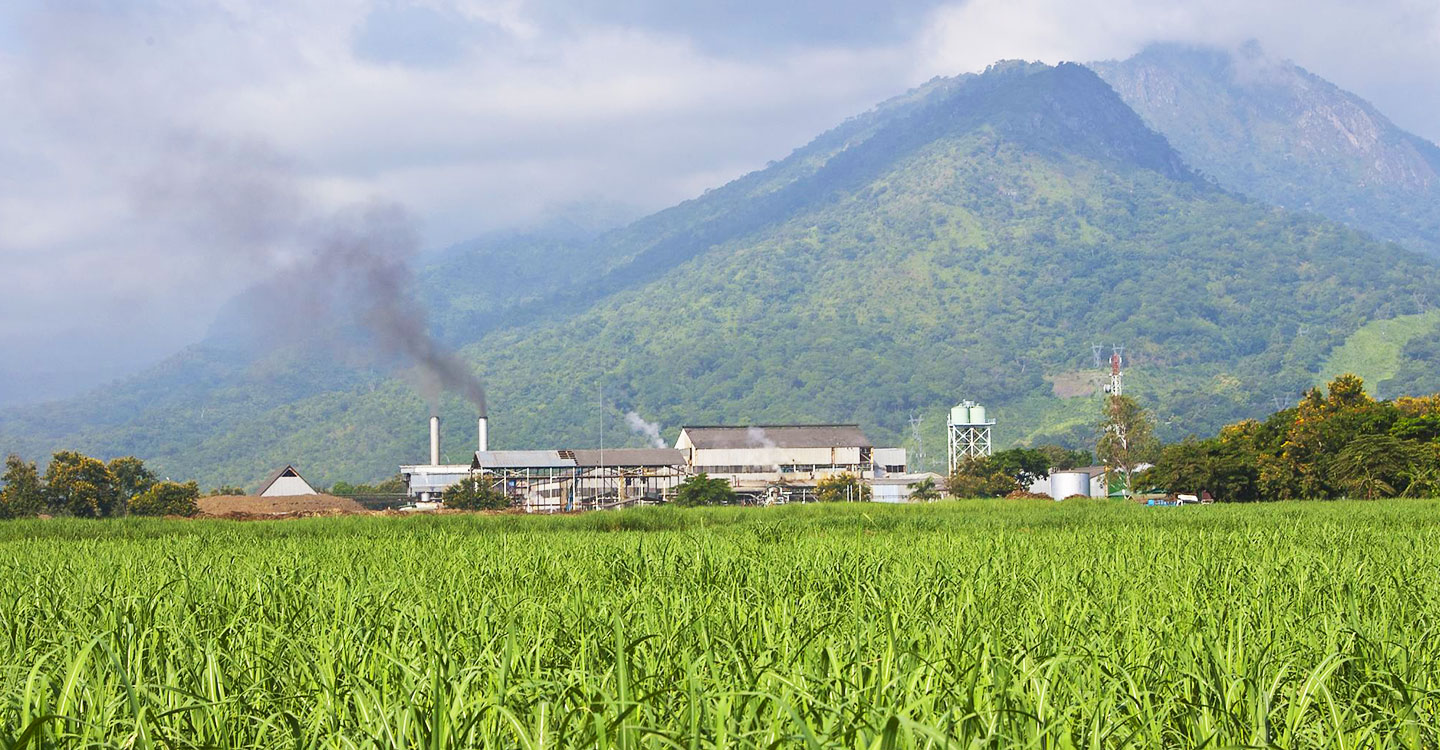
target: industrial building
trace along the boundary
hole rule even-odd
[[[430,463],[399,467],[407,482],[409,496],[420,502],[438,502],[444,489],[472,475],[486,481],[491,487],[511,498],[516,506],[532,512],[551,512],[621,507],[648,502],[659,502],[689,475],[682,452],[671,449],[547,450],[517,450],[495,451],[488,450],[488,418],[479,417],[477,449],[470,464],[440,464],[440,418],[430,418]]]
[[[471,476],[483,478],[490,486],[510,497],[516,506],[532,512],[552,512],[622,507],[668,499],[681,481],[700,473],[729,481],[739,494],[753,502],[789,502],[813,500],[818,482],[829,476],[848,472],[871,484],[875,500],[895,502],[907,500],[912,484],[935,475],[907,473],[906,449],[875,447],[856,424],[721,426],[684,426],[674,448],[587,450],[488,450],[488,420],[480,418],[478,448],[470,465],[440,465],[439,417],[431,417],[431,463],[400,467],[408,483],[408,494],[418,501],[437,501],[445,488]]]
[[[407,494],[419,502],[436,502],[445,488],[457,483],[471,475],[471,464],[441,465],[440,460],[440,417],[431,415],[429,422],[430,436],[429,448],[430,458],[429,464],[401,465],[400,472],[407,481]],[[478,421],[479,447],[483,451],[488,445],[488,418],[480,417]]]
[[[485,479],[494,488],[512,498],[512,502],[530,512],[550,512],[616,508],[662,500],[689,475],[682,452],[670,449],[612,449],[608,450],[573,450],[477,451],[469,472]]]
[[[728,480],[737,492],[761,499],[780,502],[813,499],[816,483],[828,476],[846,473],[868,480],[906,473],[906,451],[902,448],[876,448],[856,424],[799,424],[791,425],[717,426],[683,426],[675,447],[684,454],[689,472]]]

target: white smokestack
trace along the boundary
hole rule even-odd
[[[437,415],[430,417],[430,463],[433,467],[440,465],[440,419]]]
[[[488,418],[483,416],[478,418],[478,451],[483,452],[488,451]]]

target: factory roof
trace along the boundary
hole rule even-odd
[[[686,462],[684,451],[674,449],[653,449],[574,450],[573,454],[577,465],[584,467],[599,466],[684,466]]]
[[[532,450],[492,451],[476,452],[472,469],[522,468],[566,468],[608,466],[684,466],[686,462],[683,451],[672,449],[612,449],[608,450]]]
[[[873,447],[857,424],[811,424],[807,425],[700,426],[687,426],[682,428],[682,432],[687,434],[691,444],[700,449],[737,449],[775,447],[780,448],[802,448]]]
[[[508,451],[487,451],[477,452],[472,467],[477,469],[492,468],[574,468],[577,464],[573,458],[562,457],[560,451],[546,450],[512,450]]]

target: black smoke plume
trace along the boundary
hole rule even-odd
[[[466,363],[430,335],[427,312],[417,296],[410,261],[420,247],[415,220],[401,205],[379,201],[365,202],[333,211],[321,211],[307,195],[296,165],[257,143],[224,143],[190,137],[176,139],[162,164],[138,183],[137,200],[141,214],[177,227],[177,236],[214,260],[216,271],[249,274],[256,285],[261,331],[283,340],[324,341],[333,348],[369,345],[385,356],[350,357],[362,362],[397,357],[418,370],[417,388],[435,412],[442,390],[457,393],[474,405],[480,416],[488,415],[483,384]],[[369,336],[353,335],[358,328]]]

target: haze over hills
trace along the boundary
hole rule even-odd
[[[1269,58],[1255,42],[1234,51],[1159,43],[1124,61],[1095,63],[1091,65],[1150,126],[1162,133],[1189,164],[1228,188],[1281,207],[1313,211],[1440,258],[1440,146],[1399,128],[1367,102],[1290,62]]]
[[[1088,443],[1098,402],[1091,392],[1092,343],[1127,345],[1130,392],[1158,411],[1165,436],[1211,432],[1228,421],[1269,411],[1275,398],[1294,399],[1349,337],[1376,321],[1411,313],[1410,301],[1440,283],[1435,263],[1314,214],[1288,212],[1239,196],[1203,179],[1095,73],[1078,65],[1003,63],[980,75],[938,79],[842,124],[775,164],[672,208],[597,237],[517,237],[451,250],[419,274],[434,326],[483,374],[490,391],[493,448],[640,444],[621,418],[629,410],[662,424],[668,439],[682,423],[859,421],[878,442],[905,442],[911,413],[923,413],[928,454],[943,461],[943,411],[963,397],[981,400],[1001,420],[998,441]],[[278,347],[267,345],[266,329],[235,323],[148,374],[85,397],[42,408],[8,410],[0,420],[0,445],[36,458],[62,446],[104,455],[135,453],[170,473],[211,482],[253,482],[274,466],[291,460],[320,482],[381,477],[423,453],[426,407],[389,362],[353,356],[360,341],[348,332],[308,331]],[[472,415],[457,400],[444,402],[446,457],[459,461],[474,444]]]

